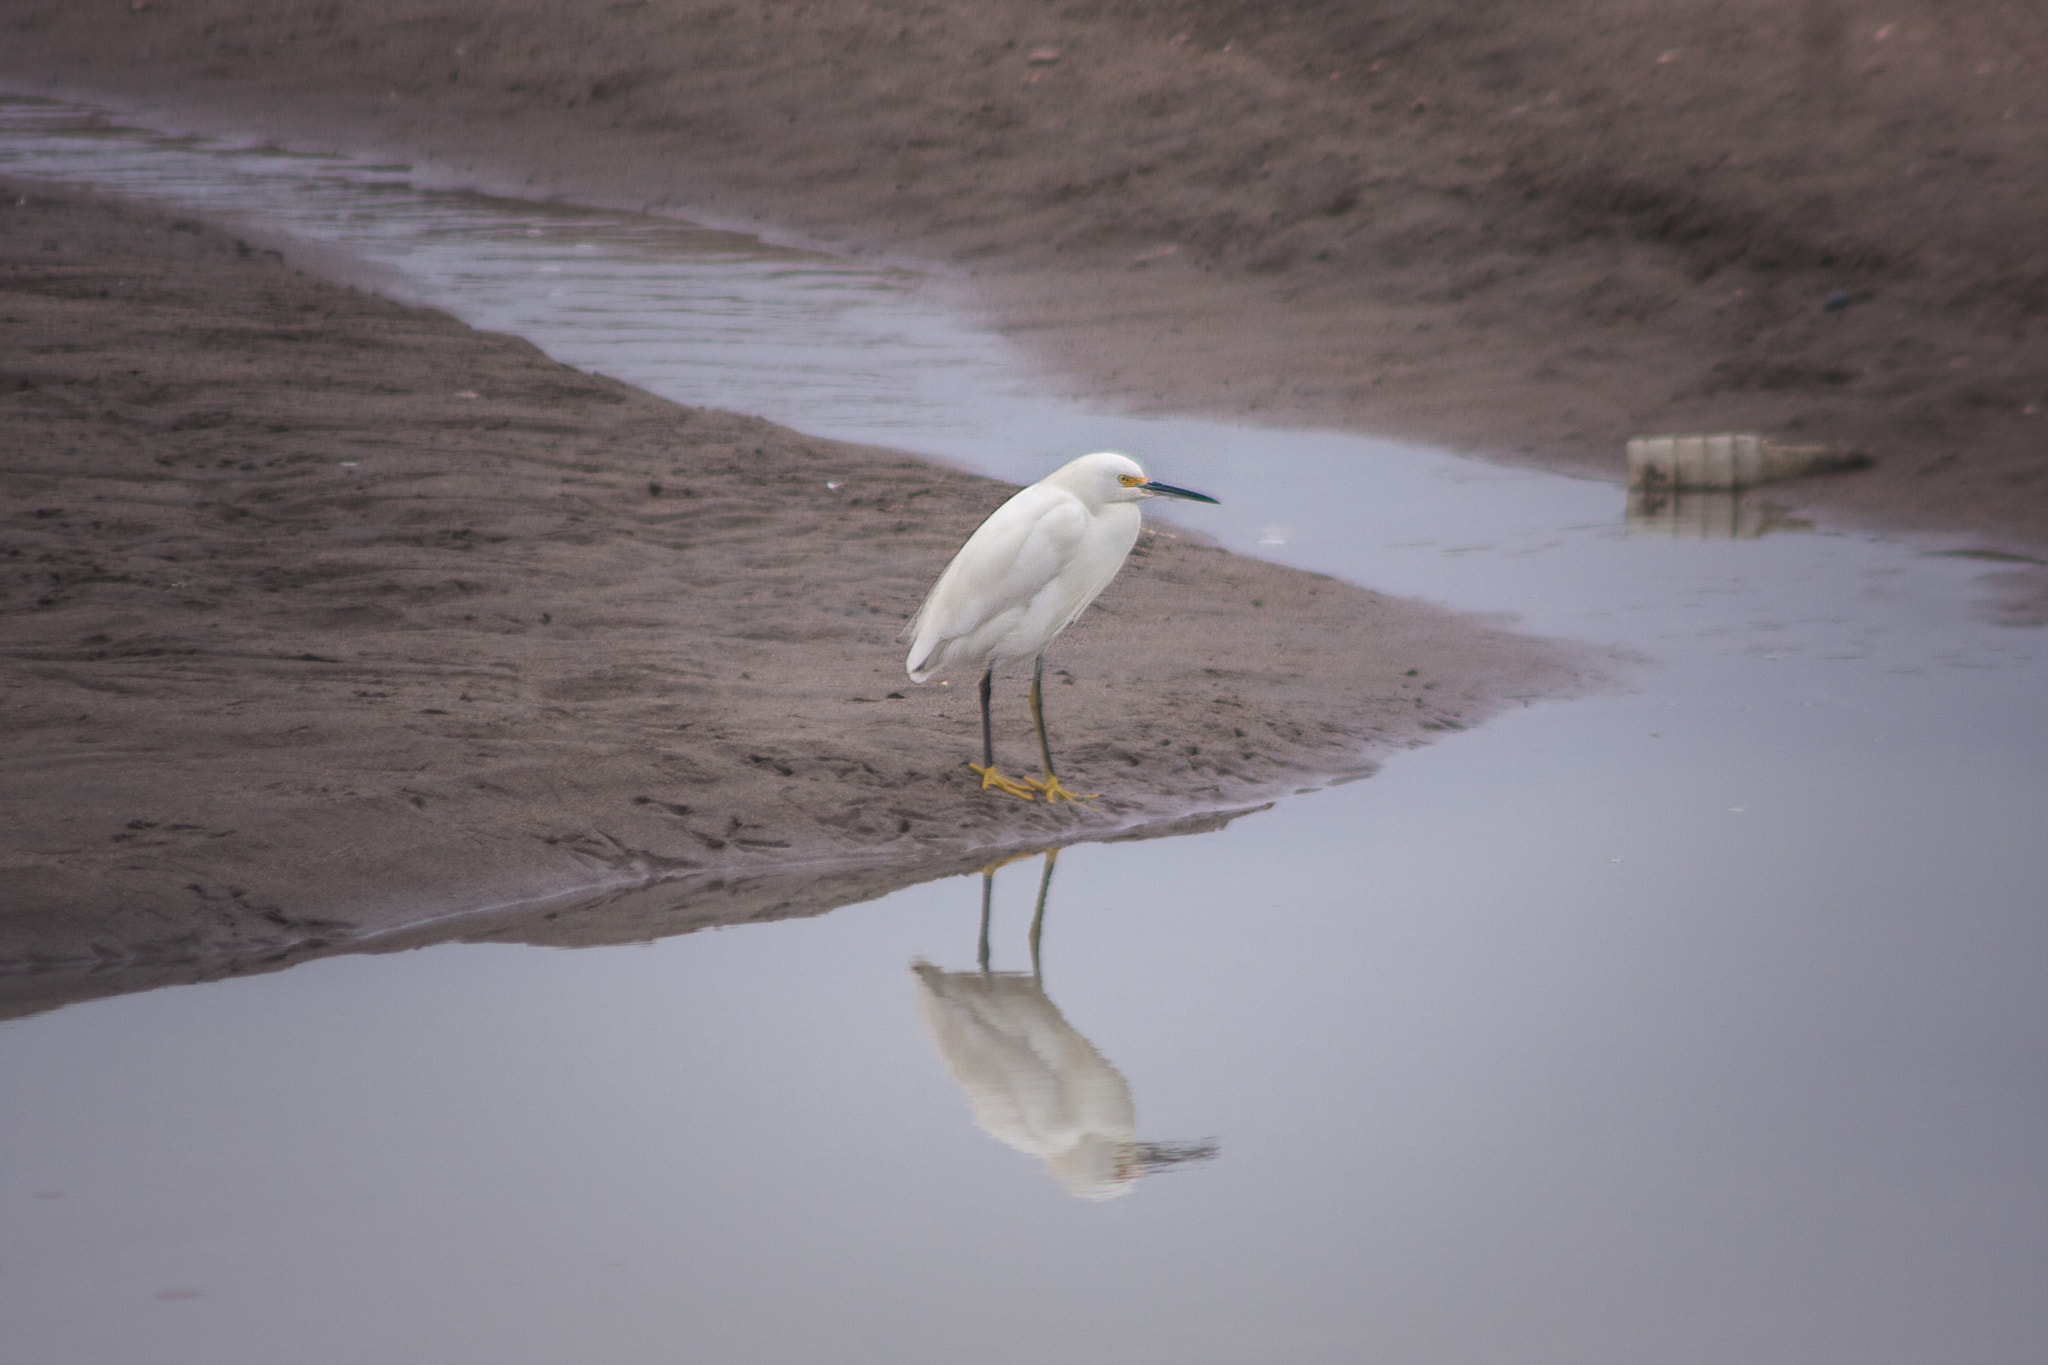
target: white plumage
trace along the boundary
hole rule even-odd
[[[1120,569],[1140,531],[1141,519],[1136,503],[1143,494],[1118,482],[1118,476],[1144,481],[1140,467],[1126,457],[1101,453],[1082,457],[1005,501],[968,539],[935,584],[912,623],[914,641],[906,665],[913,680],[922,682],[944,669],[1000,665],[1038,654],[1098,596]]]
[[[905,664],[910,677],[920,683],[946,670],[980,670],[985,764],[973,766],[990,785],[1026,799],[1075,799],[1054,776],[1043,720],[1040,682],[1035,672],[1031,699],[1046,772],[1045,780],[1012,781],[995,771],[989,717],[990,675],[995,667],[1033,657],[1041,673],[1045,648],[1111,583],[1135,543],[1142,525],[1137,503],[1158,495],[1214,503],[1212,497],[1149,480],[1135,461],[1119,453],[1098,452],[1075,459],[1006,501],[972,534],[945,569],[908,626],[913,642]]]

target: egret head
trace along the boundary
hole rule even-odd
[[[1166,496],[1214,504],[1216,499],[1203,494],[1150,480],[1135,460],[1118,452],[1096,452],[1076,459],[1049,476],[1046,482],[1056,483],[1091,505],[1099,506],[1114,503],[1140,501],[1151,497]]]

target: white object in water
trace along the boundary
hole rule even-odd
[[[1786,446],[1767,440],[1753,432],[1636,437],[1627,446],[1628,485],[1631,489],[1653,490],[1668,489],[1733,490],[1821,472],[1857,468],[1870,463],[1866,455],[1832,446]]]

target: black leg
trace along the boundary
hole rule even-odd
[[[1030,783],[1043,794],[1048,804],[1064,799],[1070,801],[1095,798],[1091,795],[1073,793],[1060,783],[1054,768],[1043,711],[1042,692],[1043,654],[1036,661],[1030,693],[1030,702],[1040,746],[1044,776],[1043,780]]]
[[[1027,781],[1019,782],[1003,776],[996,770],[993,749],[992,716],[992,667],[983,674],[979,687],[984,754],[984,764],[978,765],[968,764],[969,768],[981,777],[983,790],[993,787],[1024,800],[1031,801],[1036,799],[1036,789]]]
[[[1043,770],[1048,783],[1056,779],[1043,713],[1042,694],[1043,654],[1036,657],[1030,693],[1030,703],[1034,718],[1041,751]]]
[[[980,706],[984,744],[984,766],[990,769],[994,767],[991,708],[992,686],[992,668],[985,671],[979,687]]]

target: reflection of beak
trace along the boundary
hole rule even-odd
[[[1143,491],[1151,495],[1166,496],[1212,504],[1217,504],[1219,500],[1204,494],[1154,481],[1149,481],[1139,486]]]

